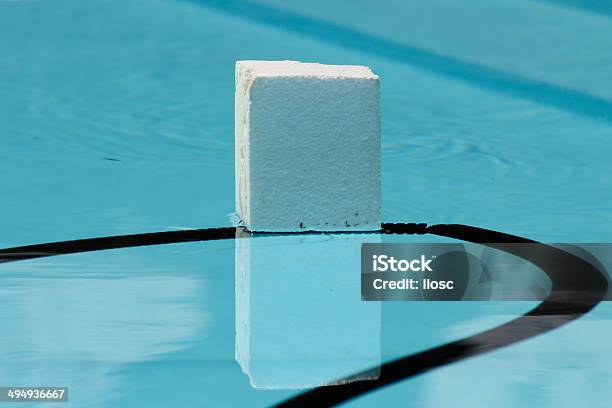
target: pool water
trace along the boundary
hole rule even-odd
[[[462,2],[355,1],[351,2],[126,0],[122,1],[0,1],[0,115],[3,125],[0,134],[0,247],[123,234],[229,226],[234,203],[233,128],[234,61],[241,59],[286,59],[370,66],[381,78],[384,222],[465,223],[547,242],[609,242],[612,238],[612,85],[609,80],[612,75],[612,12],[599,2],[505,0]],[[231,240],[120,249],[1,264],[0,297],[0,386],[53,384],[70,386],[70,406],[270,406],[296,394],[301,390],[255,390],[235,360],[235,243]],[[607,406],[612,399],[609,330],[612,308],[604,302],[582,318],[553,332],[492,353],[442,368],[349,401],[346,406]],[[525,302],[407,303],[382,304],[381,347],[384,362],[496,326],[529,310],[534,304]],[[300,256],[302,247],[298,238],[283,238],[267,243]],[[393,242],[434,241],[434,237],[397,236]]]

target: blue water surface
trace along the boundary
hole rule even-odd
[[[234,62],[241,59],[284,59],[370,66],[381,78],[383,165],[383,220],[389,222],[465,223],[549,242],[609,242],[612,238],[612,52],[612,14],[609,2],[552,0],[434,1],[280,1],[130,0],[122,1],[0,1],[0,118],[0,247],[122,234],[229,226],[234,200],[233,149]],[[69,385],[71,406],[104,407],[162,406],[269,406],[301,391],[253,389],[235,360],[235,246],[232,240],[123,249],[63,256],[1,265],[0,286],[0,385]],[[585,317],[558,330],[487,355],[455,364],[371,393],[349,402],[347,406],[486,406],[509,407],[608,406],[612,399],[609,330],[612,308],[603,303]],[[387,303],[382,306],[382,359],[387,361],[492,327],[530,310],[531,303]],[[300,241],[288,238],[269,242],[300,257]],[[397,243],[438,237],[392,237]]]

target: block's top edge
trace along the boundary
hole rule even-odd
[[[266,61],[246,60],[246,61],[236,61],[236,72],[246,73],[250,78],[263,77],[303,77],[326,78],[356,78],[377,80],[379,77],[371,71],[370,67],[351,65],[331,65],[315,63],[307,63],[296,61]]]

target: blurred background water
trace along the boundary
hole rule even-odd
[[[612,7],[609,2],[556,0],[434,1],[237,1],[128,0],[122,1],[0,1],[0,142],[0,247],[100,236],[230,225],[228,215],[233,209],[233,66],[237,59],[287,59],[370,66],[381,78],[383,162],[383,220],[387,222],[465,223],[550,242],[608,242],[612,237],[612,165],[609,157],[612,150]],[[0,385],[32,385],[47,383],[70,386],[73,406],[252,406],[267,406],[292,394],[288,391],[253,391],[234,359],[234,244],[229,241],[138,248],[73,255],[1,265],[0,314],[6,325],[0,334]],[[605,363],[612,351],[605,341],[612,311],[605,303],[579,321],[550,334],[377,391],[350,403],[356,406],[471,406],[608,406],[612,373]],[[493,326],[527,310],[531,303],[465,303],[461,304],[384,303],[381,333],[383,360],[408,354]],[[299,240],[274,243],[299,255]],[[399,241],[434,238],[402,237]]]

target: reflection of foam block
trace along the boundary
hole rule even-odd
[[[380,230],[380,142],[379,79],[368,67],[312,64],[292,61],[238,61],[236,65],[235,131],[236,165],[236,211],[248,229],[261,231],[322,230]]]
[[[361,302],[360,281],[360,247],[362,242],[375,242],[379,240],[379,234],[356,235],[304,236],[240,239],[236,243],[236,359],[255,388],[304,388],[338,383],[339,378],[345,382],[373,379],[379,376],[380,354],[380,302]],[[359,376],[354,375],[367,370]]]

